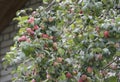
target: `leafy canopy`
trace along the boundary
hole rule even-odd
[[[120,38],[120,13],[119,9],[120,1],[118,0],[52,0],[51,4],[48,0],[44,0],[42,2],[49,6],[39,6],[36,10],[28,9],[22,10],[17,13],[18,16],[14,19],[19,20],[18,25],[20,28],[19,32],[14,39],[15,43],[11,48],[10,52],[8,52],[4,59],[5,59],[4,65],[13,65],[15,68],[12,73],[17,73],[17,77],[13,78],[13,81],[16,82],[19,80],[23,82],[78,82],[117,82],[117,77],[119,69],[118,62],[120,55],[120,44],[119,46]],[[33,12],[30,14],[31,10]]]

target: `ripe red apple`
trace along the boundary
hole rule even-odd
[[[59,63],[61,63],[63,60],[63,58],[59,57],[58,57],[56,61]]]
[[[36,82],[35,78],[34,80],[33,78],[31,82]]]
[[[88,73],[92,73],[93,72],[93,68],[92,67],[88,67],[87,70]]]
[[[29,34],[32,30],[31,28],[27,28],[26,30]]]
[[[54,62],[53,65],[54,66],[56,66],[60,64],[58,62]]]
[[[85,82],[80,78],[78,82]]]
[[[34,30],[38,30],[39,28],[38,24],[37,26],[36,24],[34,27]]]
[[[109,37],[109,31],[104,31],[104,37],[107,38]]]
[[[28,38],[24,35],[22,36],[18,39],[19,42],[24,41],[28,40],[26,39]]]
[[[83,14],[83,11],[82,10],[78,13]]]
[[[30,28],[28,28],[26,29],[27,33],[29,33],[30,35],[34,35],[34,31]]]
[[[49,38],[49,35],[47,34],[42,34],[42,36],[41,34],[42,38]]]
[[[83,74],[81,77],[81,78],[84,82],[87,78],[87,75]]]
[[[66,78],[72,78],[72,74],[69,72],[66,73]]]
[[[30,17],[28,20],[28,23],[32,24],[33,22],[34,24],[34,17]]]

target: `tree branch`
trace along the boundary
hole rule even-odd
[[[117,57],[117,58],[113,60],[104,67],[103,66],[102,70],[105,69],[113,63],[117,61],[119,57]]]
[[[45,10],[47,11],[55,4],[55,0],[53,0],[47,7]]]

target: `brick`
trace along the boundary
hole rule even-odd
[[[6,70],[6,69],[1,70],[1,76],[4,76],[10,74],[13,68],[11,67]]]
[[[0,78],[0,82],[9,82],[7,81],[11,82],[8,80],[11,80],[12,76],[13,75],[6,75],[8,76],[4,76]]]
[[[37,2],[37,0],[30,0],[31,4],[33,4]]]
[[[0,62],[0,71],[2,68],[2,64]],[[1,71],[0,74],[1,76]]]
[[[0,42],[4,39],[2,38],[4,37],[0,36]]]
[[[9,34],[6,34],[2,37],[4,37],[4,40],[8,40],[9,38]]]
[[[14,28],[16,31],[16,33],[19,29],[20,28],[16,25],[15,24]]]
[[[13,32],[10,34],[10,38],[14,38],[15,34],[16,36],[16,32],[17,31]]]
[[[13,26],[12,25],[8,27],[1,33],[4,34],[14,31],[13,30]]]
[[[1,49],[1,54],[6,54],[6,52],[7,52],[11,49],[8,47]]]
[[[11,46],[13,44],[13,40],[9,40],[1,42],[1,48],[8,46]]]

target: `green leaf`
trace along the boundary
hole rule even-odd
[[[45,4],[49,4],[48,3],[49,0],[43,0],[44,5]]]
[[[65,51],[64,49],[60,48],[59,47],[58,52],[60,55],[64,55]]]
[[[117,77],[116,76],[112,76],[108,78],[105,80],[108,82],[117,82]]]
[[[48,27],[49,29],[50,30],[54,32],[58,31],[57,30],[57,27],[53,26],[52,27]]]
[[[34,56],[34,51],[35,49],[33,45],[27,42],[23,42],[23,44],[22,42],[20,46],[22,47],[22,50],[25,54],[27,56],[31,55]]]

